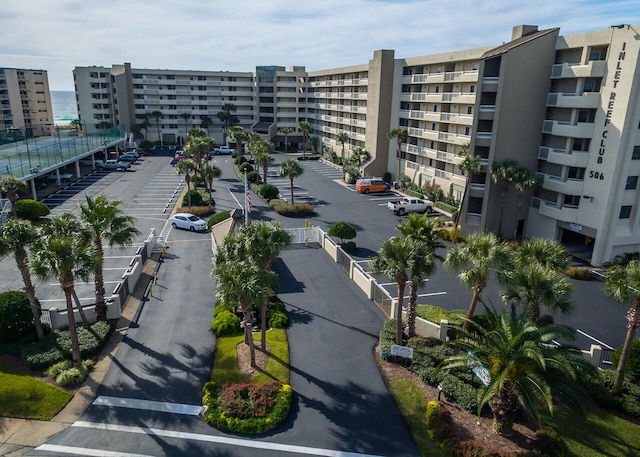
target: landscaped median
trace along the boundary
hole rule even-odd
[[[244,357],[239,358],[238,345],[244,345],[244,335],[218,337],[211,379],[203,388],[203,404],[206,410],[203,416],[206,422],[222,431],[252,434],[265,432],[281,424],[287,416],[291,404],[292,390],[289,384],[290,371],[289,364],[289,351],[286,330],[273,328],[267,332],[267,349],[261,350],[260,333],[255,333],[256,343],[256,351],[262,351],[266,358],[258,358],[257,367],[248,374],[241,373],[241,367],[245,373],[249,361]],[[266,363],[259,362],[266,359]]]

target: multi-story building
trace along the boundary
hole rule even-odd
[[[47,72],[43,70],[4,68],[0,68],[0,131],[20,131],[19,136],[32,136],[45,134],[53,128],[54,122]]]
[[[392,50],[378,50],[367,64],[309,72],[303,67],[256,67],[256,72],[208,72],[131,69],[128,63],[107,68],[83,67],[74,69],[79,114],[91,127],[104,120],[117,124],[140,123],[145,115],[160,111],[162,117],[149,117],[151,138],[155,126],[168,142],[183,136],[190,122],[200,124],[203,119],[213,119],[210,130],[218,142],[223,138],[219,122],[214,118],[225,103],[235,104],[240,124],[282,144],[281,128],[290,128],[289,143],[301,142],[300,121],[308,121],[322,146],[331,148],[339,155],[347,156],[356,148],[364,148],[372,158],[361,166],[361,171],[372,176],[390,172],[395,180],[401,172],[418,186],[438,186],[446,195],[463,200],[460,220],[465,232],[489,230],[508,236],[542,236],[560,240],[594,264],[603,264],[621,253],[640,251],[640,221],[638,179],[640,175],[640,44],[636,39],[640,26],[622,25],[603,30],[563,36],[558,28],[540,30],[535,26],[514,26],[511,40],[500,45],[416,57],[396,59]],[[507,191],[491,178],[494,165],[508,160],[515,161],[539,179],[539,186],[525,192]],[[460,170],[461,151],[467,149],[482,160],[482,171],[468,179]],[[408,138],[397,155],[395,141],[388,138],[389,131],[397,126],[407,130]]]

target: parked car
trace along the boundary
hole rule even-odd
[[[413,197],[409,197],[399,201],[391,201],[386,204],[389,210],[393,211],[393,213],[400,216],[411,212],[426,213],[424,212],[431,213],[433,210],[433,202]]]
[[[179,228],[188,230],[192,231],[201,231],[206,230],[207,226],[206,222],[202,219],[192,214],[188,213],[177,213],[169,219],[173,228]]]
[[[132,165],[128,162],[121,161],[115,160],[108,160],[103,164],[103,169],[108,170],[112,170],[125,171]]]
[[[234,151],[235,153],[235,149],[232,149],[227,146],[222,146],[218,147],[215,147],[210,153],[214,155],[231,155]]]
[[[36,189],[39,190],[41,190],[47,188],[49,184],[48,180],[45,178],[41,177],[34,180]]]
[[[174,166],[176,164],[180,161],[186,159],[186,157],[182,156],[178,156],[180,157],[175,157],[170,160],[170,165]]]
[[[88,166],[92,166],[93,164],[91,158],[87,158],[79,160],[80,165]],[[104,165],[104,161],[100,159],[95,159],[95,166],[97,169],[101,169]]]
[[[390,184],[384,181],[380,178],[361,178],[356,181],[355,189],[362,193],[368,194],[370,192],[386,192],[391,188]]]
[[[60,173],[60,181],[62,182],[66,182],[70,181],[74,177],[72,173]],[[59,179],[58,178],[55,172],[50,174],[46,177],[47,181],[51,182],[55,182]]]
[[[123,161],[130,162],[132,163],[138,160],[137,155],[135,155],[128,153],[126,153],[121,156],[120,156],[118,160]]]

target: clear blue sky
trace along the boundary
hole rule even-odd
[[[636,0],[486,0],[481,2],[476,0],[233,0],[126,0],[28,0],[14,1],[4,0],[0,5],[0,67],[47,69],[51,90],[73,90],[72,70],[76,66],[108,66],[129,61],[135,68],[252,71],[258,65],[306,66],[309,71],[366,63],[377,49],[394,49],[397,57],[409,57],[498,44],[509,40],[513,25],[532,24],[544,28],[560,27],[563,34],[608,28],[611,24],[640,24],[640,2]]]

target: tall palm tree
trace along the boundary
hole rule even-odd
[[[147,140],[148,134],[148,128],[149,128],[151,124],[150,124],[148,119],[145,115],[145,119],[139,124],[138,124],[141,130],[144,130],[144,139]]]
[[[213,201],[212,193],[213,189],[213,179],[220,177],[222,173],[220,168],[216,166],[210,165],[204,165],[200,170],[200,174],[206,183],[210,198],[210,201]]]
[[[354,163],[359,168],[361,164],[366,161],[370,158],[370,153],[363,148],[361,147],[356,147],[353,151],[351,157]]]
[[[294,179],[302,175],[304,170],[301,166],[296,159],[288,159],[281,164],[280,168],[278,173],[279,177],[288,177],[290,181],[291,199],[291,204],[294,205]]]
[[[248,135],[246,131],[242,127],[238,126],[233,126],[229,128],[229,136],[236,144],[237,151],[238,153],[238,157],[244,155],[244,142],[248,140]]]
[[[501,274],[503,287],[502,298],[506,303],[521,304],[529,315],[529,320],[536,321],[540,316],[542,306],[554,313],[558,311],[563,314],[569,314],[573,308],[571,298],[573,287],[570,281],[561,274],[554,270],[536,262],[525,265],[516,264],[515,268],[511,269]]]
[[[288,127],[284,127],[279,130],[279,133],[285,137],[285,144],[284,151],[287,152],[289,144],[288,143],[288,135],[292,133],[293,131],[293,129]]]
[[[75,294],[75,283],[76,279],[88,280],[95,267],[97,262],[94,248],[85,236],[79,236],[84,230],[80,221],[70,213],[65,213],[50,220],[42,226],[42,233],[34,244],[31,266],[35,276],[43,280],[57,279],[65,295],[68,320],[72,346],[72,359],[76,367],[80,367],[81,358],[73,310],[72,301]]]
[[[200,117],[200,124],[202,128],[206,131],[208,137],[209,134],[209,130],[208,132],[209,127],[213,124],[213,120],[209,116],[205,115]]]
[[[308,141],[309,135],[312,129],[310,122],[306,121],[301,121],[298,126],[301,131],[303,135],[304,146],[303,153],[303,157],[306,157],[306,151],[308,147]]]
[[[8,176],[0,179],[0,190],[7,198],[10,201],[11,205],[12,214],[14,218],[17,218],[16,207],[16,203],[19,198],[19,192],[23,192],[28,190],[28,186],[26,182],[20,179],[13,176]]]
[[[274,157],[268,152],[274,149],[274,144],[266,140],[261,139],[251,143],[250,150],[255,158],[255,162],[256,166],[262,167],[263,173],[263,183],[267,185],[267,176],[269,164],[274,161]]]
[[[524,201],[525,193],[536,186],[540,183],[536,177],[532,175],[530,171],[524,167],[520,167],[517,171],[514,181],[514,186],[518,192],[517,197],[517,217],[514,225],[513,236],[514,240],[517,237],[518,223],[521,211]]]
[[[344,158],[345,149],[345,145],[349,140],[349,136],[346,132],[342,131],[336,135],[336,141],[340,143],[341,143],[341,158]]]
[[[317,153],[317,148],[320,141],[318,137],[316,136],[310,136],[308,140],[309,144],[311,147],[311,149],[314,154]]]
[[[245,244],[247,254],[259,267],[265,278],[270,278],[269,274],[269,270],[273,261],[285,247],[291,244],[292,236],[280,223],[273,221],[267,221],[257,222],[253,221],[248,224],[243,225],[240,230],[240,234]],[[267,306],[260,307],[261,315],[262,350],[266,350]]]
[[[188,122],[191,118],[192,117],[190,113],[186,112],[184,112],[179,115],[184,121],[185,125],[185,143],[188,137]]]
[[[237,303],[237,307],[244,317],[242,324],[244,328],[245,342],[249,345],[251,366],[255,367],[255,351],[252,331],[254,320],[254,311],[262,306],[266,306],[265,301],[269,298],[270,285],[265,283],[264,275],[257,264],[249,260],[226,262],[221,262],[216,259],[214,273],[218,279],[216,296],[225,303]]]
[[[107,320],[107,307],[105,299],[104,278],[104,241],[107,241],[110,247],[122,248],[130,245],[141,232],[134,227],[135,218],[127,215],[119,208],[121,201],[109,201],[103,194],[93,198],[87,193],[85,197],[86,204],[79,204],[81,220],[90,231],[93,245],[95,249],[96,261],[94,272],[95,295],[96,301],[95,308],[97,321]]]
[[[474,316],[477,303],[481,296],[483,290],[486,286],[492,272],[500,270],[511,262],[511,250],[505,243],[500,241],[496,235],[490,232],[470,234],[467,238],[466,243],[457,245],[448,252],[443,266],[449,270],[460,271],[458,277],[464,286],[472,290],[473,294],[469,305],[465,322],[463,326],[466,331],[469,327],[469,323]]]
[[[239,121],[237,117],[233,113],[238,109],[235,105],[231,103],[224,103],[220,111],[215,115],[221,122],[223,126],[223,143],[226,144],[227,140],[227,133],[230,126],[238,123]]]
[[[44,337],[44,333],[41,321],[41,315],[35,292],[35,287],[32,281],[29,266],[29,261],[27,250],[36,240],[38,236],[36,228],[31,222],[25,220],[13,219],[4,223],[0,232],[0,256],[3,257],[13,252],[17,267],[22,277],[24,286],[24,290],[29,302],[35,325],[38,341]]]
[[[401,148],[403,143],[407,141],[409,135],[407,129],[398,127],[391,130],[388,134],[388,139],[390,140],[395,139],[397,143],[397,148],[398,170],[398,176],[401,172],[401,165],[402,153]]]
[[[520,410],[524,409],[540,428],[542,411],[553,415],[554,402],[561,402],[565,406],[584,413],[591,402],[590,396],[580,386],[578,380],[595,374],[595,368],[583,358],[581,352],[575,347],[551,344],[557,340],[573,341],[576,331],[566,326],[554,324],[549,318],[535,323],[527,319],[526,313],[518,314],[514,306],[498,314],[493,310],[488,310],[482,326],[474,322],[471,331],[461,330],[454,344],[468,350],[446,359],[441,369],[467,368],[484,369],[488,371],[489,379],[485,379],[485,386],[478,403],[478,415],[487,403],[493,412],[497,432],[509,436]]]
[[[504,208],[507,200],[507,196],[510,186],[514,183],[518,168],[520,168],[517,161],[513,160],[506,160],[501,162],[495,162],[491,168],[492,180],[499,185],[501,189],[499,218],[498,223],[498,233],[502,235],[502,228],[504,212]]]
[[[191,209],[191,192],[190,185],[192,176],[197,172],[197,166],[193,161],[189,160],[181,160],[176,164],[175,168],[177,173],[185,176],[185,180],[187,184],[188,200],[188,205]]]
[[[470,153],[469,147],[471,147],[467,142],[462,148],[459,155],[463,156],[463,159],[458,166],[461,172],[465,177],[465,186],[456,217],[455,222],[455,226],[458,227],[463,204],[469,189],[471,183],[472,177],[480,172],[482,167],[482,164],[479,156]]]
[[[201,168],[206,154],[213,148],[214,142],[210,137],[190,136],[184,148],[186,153],[192,154],[197,170]],[[192,129],[193,133],[205,132],[202,128]]]
[[[413,240],[406,238],[392,237],[382,242],[377,256],[372,258],[368,265],[374,275],[384,275],[396,282],[398,297],[395,317],[397,322],[396,331],[396,344],[402,345],[403,341],[403,336],[402,314],[404,293],[409,277],[409,270],[411,263],[411,251]]]
[[[561,244],[554,240],[542,238],[534,238],[522,241],[514,252],[514,261],[516,265],[523,266],[529,265],[535,262],[560,273],[565,271],[569,265],[571,259],[565,248]]]
[[[187,133],[187,140],[193,138],[208,138],[208,133],[205,128],[199,127],[194,127],[190,129],[189,129]]]
[[[261,138],[260,134],[254,131],[250,131],[247,135],[247,145],[249,149],[251,149],[251,145],[256,142],[260,140]]]
[[[157,110],[150,113],[149,116],[155,118],[156,125],[157,127],[158,140],[162,146],[163,143],[163,139],[161,135],[160,128],[160,119],[162,119],[163,115],[164,114],[160,111]]]
[[[637,330],[640,325],[640,261],[636,259],[631,261],[626,265],[615,265],[606,271],[602,286],[602,288],[605,294],[621,304],[629,306],[626,316],[627,320],[627,331],[616,372],[613,388],[613,392],[616,396],[621,394],[624,379],[624,375],[632,344]]]

